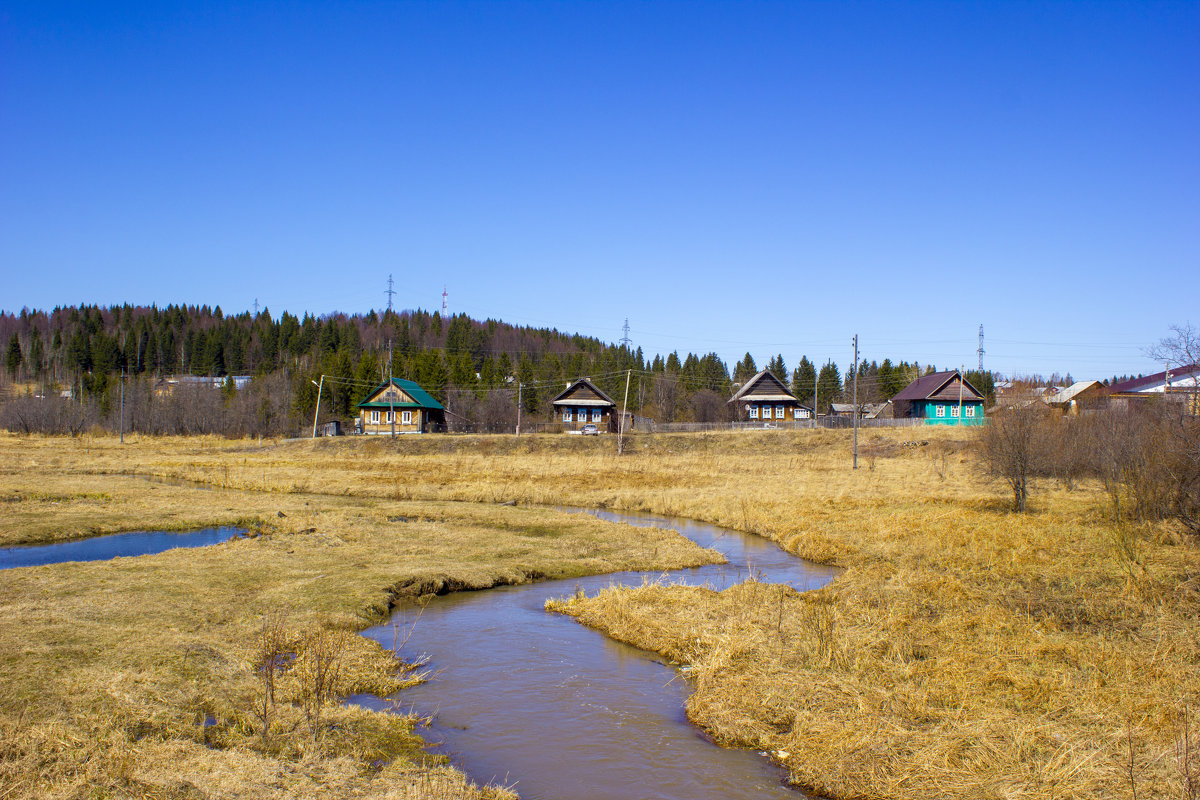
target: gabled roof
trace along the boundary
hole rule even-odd
[[[607,405],[615,407],[616,403],[610,397],[591,382],[589,378],[584,377],[576,380],[567,386],[567,388],[553,399],[552,404],[562,403],[572,405],[589,405],[602,406]],[[587,388],[600,399],[568,399],[568,396],[582,388]]]
[[[386,381],[378,385],[369,393],[364,401],[357,404],[357,408],[421,408],[433,410],[444,410],[444,407],[415,382],[402,379],[393,378],[390,383],[412,398],[413,402],[409,403],[390,403],[386,400],[380,401],[371,400],[383,391],[388,385]]]
[[[1092,381],[1083,381],[1077,382],[1068,387],[1049,395],[1045,398],[1046,402],[1052,405],[1061,404],[1067,404],[1083,392],[1098,388],[1103,389],[1103,385],[1093,379]]]
[[[780,379],[768,370],[764,369],[745,382],[727,403],[733,403],[738,401],[757,387],[759,383],[766,382],[773,385],[764,392],[755,392],[752,399],[764,401],[798,401],[795,396]],[[772,387],[776,391],[771,391]]]
[[[1114,394],[1131,393],[1143,391],[1151,387],[1166,383],[1167,370],[1147,376],[1133,379],[1108,386],[1108,391]],[[1191,378],[1200,373],[1200,364],[1194,364],[1173,367],[1170,371],[1173,379],[1180,378]]]
[[[983,395],[961,376],[958,370],[936,372],[917,378],[891,399],[894,401],[907,401],[924,400],[936,394],[945,386],[957,377],[961,378],[963,385],[971,390],[976,396],[971,400],[982,399]]]

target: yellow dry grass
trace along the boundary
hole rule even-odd
[[[420,437],[252,443],[211,439],[155,440],[0,438],[7,467],[0,497],[19,491],[112,493],[117,476],[134,473],[201,482],[211,496],[273,498],[283,503],[324,494],[327,502],[407,503],[422,510],[447,499],[494,505],[457,507],[483,527],[505,528],[503,503],[571,504],[645,511],[697,518],[770,537],[794,553],[846,568],[829,588],[804,596],[753,583],[720,593],[676,586],[617,590],[559,606],[602,631],[669,656],[696,682],[688,714],[719,741],[773,751],[795,781],[833,797],[1083,798],[1148,796],[1181,797],[1185,768],[1175,750],[1183,711],[1196,708],[1200,686],[1197,545],[1168,524],[1113,530],[1096,486],[1069,491],[1048,483],[1036,485],[1029,515],[1009,514],[1003,485],[984,483],[969,451],[971,431],[899,429],[864,436],[859,471],[849,470],[849,432],[755,432],[631,437],[628,455],[618,459],[606,437]],[[101,480],[98,488],[22,484],[19,475]],[[497,574],[488,554],[454,569]],[[83,519],[53,536],[87,535]],[[292,598],[302,608],[328,595],[320,592]],[[245,516],[241,501],[224,504],[222,513]],[[369,608],[372,602],[359,594],[346,607]],[[530,553],[510,553],[514,563],[527,563]],[[30,497],[9,507],[52,501]]]
[[[303,662],[303,631],[315,626],[352,632],[383,620],[393,599],[449,588],[483,588],[491,585],[626,569],[709,563],[716,557],[669,532],[642,530],[548,510],[184,486],[104,472],[81,442],[45,440],[35,444],[70,451],[71,468],[32,466],[24,456],[33,440],[0,438],[0,493],[10,498],[0,525],[1,540],[57,539],[122,528],[142,529],[237,520],[252,526],[256,536],[208,548],[177,550],[141,557],[0,571],[0,797],[261,797],[496,798],[516,796],[502,787],[476,787],[423,752],[412,719],[335,705],[326,707],[314,736],[301,709],[300,666]],[[335,694],[389,693],[411,679],[383,648],[360,636],[345,636]],[[264,739],[257,714],[264,693],[256,659],[262,614],[286,610],[287,648],[302,655],[280,677],[270,737]],[[191,447],[190,442],[159,442],[158,448]]]

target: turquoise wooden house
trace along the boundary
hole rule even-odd
[[[923,419],[929,424],[960,425],[982,425],[985,420],[983,395],[964,378],[958,370],[930,373],[915,380],[892,398],[893,417]]]

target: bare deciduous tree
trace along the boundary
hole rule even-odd
[[[1018,512],[1025,512],[1029,490],[1029,479],[1046,469],[1050,428],[1058,421],[1050,418],[1047,407],[1037,400],[1013,405],[1000,410],[990,417],[980,436],[980,453],[987,473],[1006,481],[1013,493],[1013,509]]]

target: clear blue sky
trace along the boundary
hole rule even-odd
[[[978,325],[985,324],[986,367],[1012,374],[1071,372],[1077,379],[1156,370],[1142,352],[1176,324],[1200,319],[1200,3],[504,2],[188,3],[36,2],[0,2],[0,309],[118,302],[218,304],[228,312],[251,308],[256,298],[274,312],[361,312],[384,306],[387,275],[395,275],[399,308],[440,308],[444,283],[452,311],[616,339],[627,316],[633,341],[648,353],[715,350],[732,363],[749,350],[762,365],[774,353],[848,364],[855,331],[866,359],[905,358],[946,367],[975,364]]]

